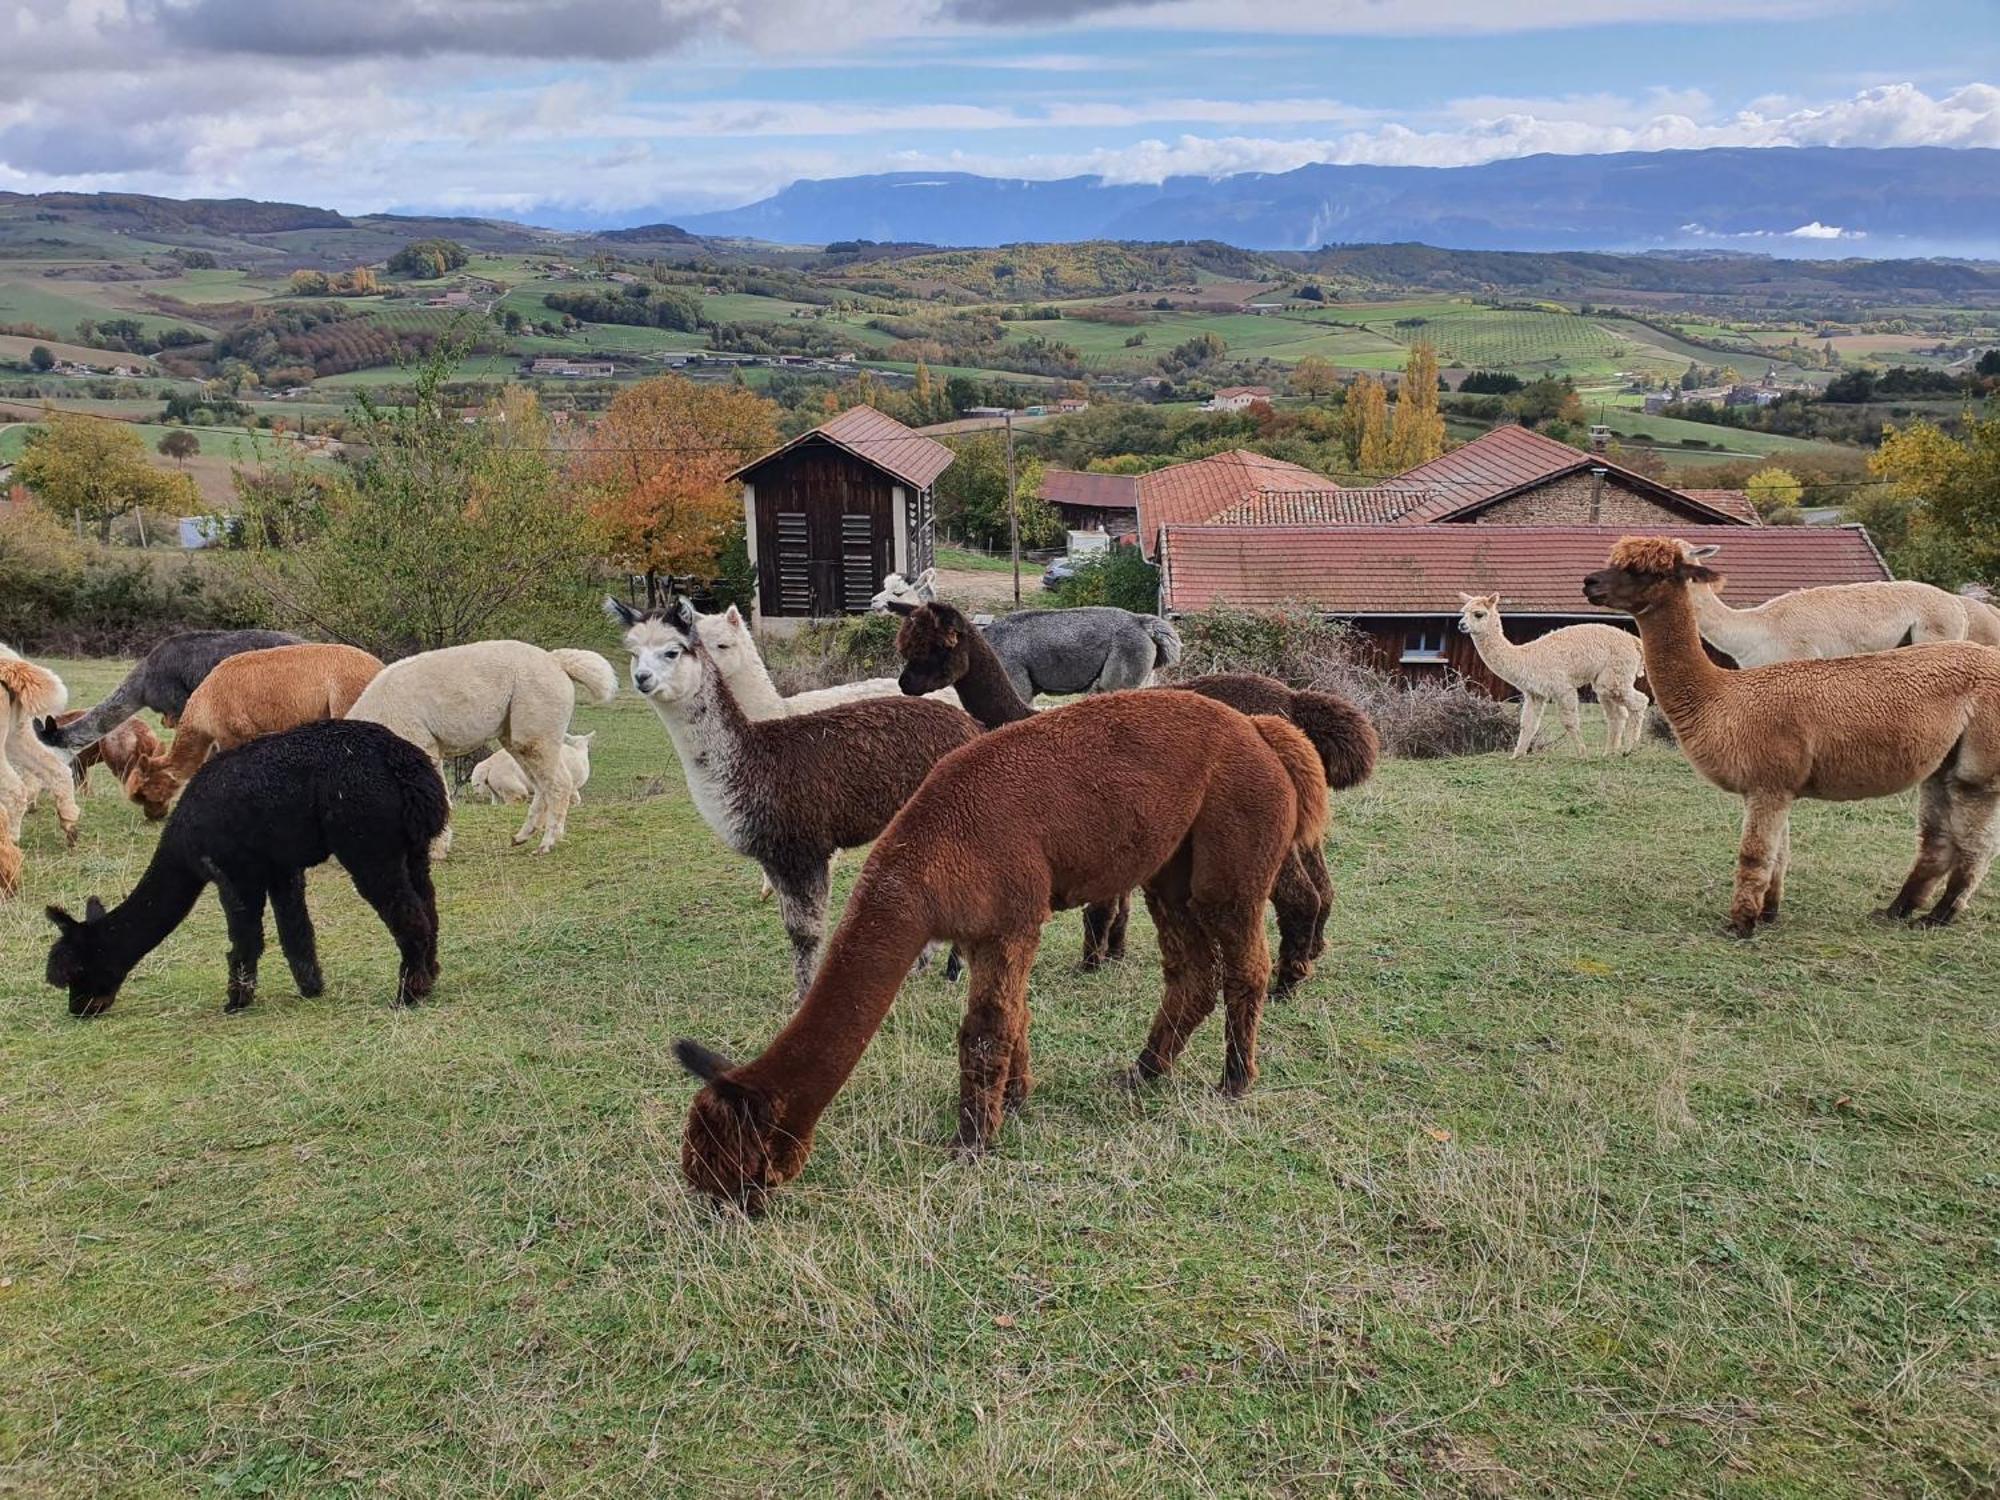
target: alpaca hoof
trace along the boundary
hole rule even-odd
[[[235,1013],[247,1008],[253,1003],[255,996],[254,990],[245,990],[239,991],[232,989],[225,1002],[224,1013],[229,1014]]]
[[[975,1162],[989,1153],[990,1145],[985,1141],[961,1131],[952,1140],[950,1150],[953,1157],[962,1162]]]
[[[1112,1070],[1108,1080],[1114,1087],[1127,1092],[1135,1093],[1153,1082],[1161,1074],[1141,1063],[1135,1063],[1126,1067]]]
[[[1226,1099],[1236,1100],[1245,1097],[1250,1091],[1254,1080],[1250,1078],[1234,1079],[1225,1077],[1217,1086],[1217,1094]]]
[[[324,993],[324,979],[320,969],[315,968],[294,974],[298,993],[303,999],[316,999]]]
[[[1957,913],[1956,909],[1935,909],[1913,919],[1910,924],[1912,928],[1920,930],[1937,928],[1949,925],[1955,920]]]
[[[1909,918],[1910,912],[1895,905],[1891,905],[1886,907],[1872,910],[1868,915],[1872,921],[1887,924],[1902,924]]]
[[[1775,924],[1779,919],[1780,913],[1777,908],[1766,908],[1760,912],[1757,921],[1762,925]]]

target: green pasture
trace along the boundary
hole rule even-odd
[[[223,922],[213,898],[133,976],[108,1016],[78,1023],[41,980],[48,904],[129,891],[157,834],[100,779],[69,852],[45,804],[26,818],[26,889],[0,912],[0,1054],[0,1485],[19,1495],[1215,1495],[1975,1496],[2000,1487],[1993,1335],[2000,1324],[2000,1036],[1993,1003],[2000,907],[1930,934],[1872,922],[1911,850],[1911,799],[1799,808],[1786,918],[1745,945],[1722,936],[1739,809],[1663,747],[1620,762],[1558,755],[1392,764],[1337,802],[1327,848],[1340,896],[1320,974],[1264,1016],[1260,1085],[1241,1103],[1218,1098],[1219,1028],[1203,1026],[1179,1074],[1134,1096],[1107,1081],[1136,1051],[1158,992],[1155,943],[1140,914],[1124,966],[1079,977],[1076,918],[1051,921],[1033,982],[1036,1093],[984,1161],[949,1154],[963,989],[917,977],[821,1125],[810,1166],[755,1225],[720,1216],[683,1190],[677,1156],[690,1085],[669,1050],[682,1034],[747,1057],[790,1015],[789,966],[777,913],[699,820],[658,722],[629,694],[576,720],[598,734],[593,774],[562,847],[542,859],[507,847],[521,810],[460,806],[454,857],[440,868],[443,979],[429,1004],[392,1011],[393,945],[337,868],[310,879],[328,992],[299,1000],[273,943],[256,1006],[223,1016]],[[59,663],[78,704],[104,694],[126,663]]]
[[[100,321],[112,318],[131,318],[150,332],[179,327],[212,333],[213,329],[187,319],[131,310],[105,302],[86,300],[88,288],[77,289],[86,295],[74,295],[56,289],[66,285],[60,281],[9,279],[6,266],[0,265],[0,324],[29,323],[48,328],[63,338],[73,338],[80,320]]]

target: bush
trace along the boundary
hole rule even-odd
[[[1159,606],[1159,570],[1145,561],[1137,547],[1121,546],[1087,560],[1055,592],[1060,607],[1107,605],[1143,614],[1157,613]]]
[[[900,671],[902,663],[894,648],[900,618],[894,614],[871,614],[813,621],[792,635],[771,638],[764,643],[764,658],[780,694],[787,696],[873,677],[894,676]]]
[[[1512,747],[1519,725],[1511,709],[1459,680],[1406,684],[1375,666],[1366,643],[1350,629],[1301,607],[1261,614],[1220,608],[1182,617],[1177,623],[1184,641],[1184,654],[1170,675],[1174,681],[1216,672],[1257,672],[1296,687],[1340,694],[1372,719],[1386,754],[1403,758],[1425,759],[1492,752]]]

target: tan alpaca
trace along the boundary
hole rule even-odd
[[[67,763],[40,741],[35,728],[36,720],[58,714],[67,706],[67,688],[54,672],[24,659],[0,643],[0,819],[6,823],[9,844],[19,841],[23,817],[43,790],[52,795],[67,845],[73,847],[78,839],[79,807],[74,794],[74,781]]]
[[[1688,590],[1703,639],[1744,668],[1787,660],[1826,659],[1888,651],[1910,644],[1963,640],[2000,647],[2000,614],[1982,602],[1916,581],[1879,581],[1807,588],[1784,594],[1751,608],[1733,609],[1720,598],[1714,585],[1694,584]],[[1689,556],[1698,561],[1715,556],[1718,546],[1691,549]]]
[[[1696,585],[1722,582],[1685,544],[1665,538],[1626,538],[1614,548],[1608,566],[1584,580],[1584,593],[1594,604],[1628,611],[1638,620],[1647,676],[1689,762],[1710,782],[1744,797],[1745,814],[1730,914],[1731,931],[1744,937],[1777,916],[1789,857],[1788,813],[1795,799],[1854,800],[1891,795],[1921,783],[1918,858],[1885,916],[1907,918],[1944,879],[1944,891],[1922,922],[1942,926],[1961,912],[1987,872],[2000,839],[2000,651],[1966,642],[1936,643],[1833,660],[1791,661],[1732,671],[1716,665],[1704,651],[1692,596]]]
[[[1530,752],[1549,706],[1555,704],[1566,737],[1581,755],[1586,753],[1580,730],[1580,687],[1592,687],[1607,721],[1607,753],[1629,752],[1640,744],[1648,700],[1634,685],[1641,668],[1639,643],[1631,634],[1610,625],[1584,624],[1561,628],[1522,645],[1509,642],[1503,633],[1498,595],[1459,595],[1464,603],[1459,628],[1470,636],[1487,668],[1523,694],[1520,729],[1513,759]]]

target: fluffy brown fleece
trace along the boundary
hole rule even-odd
[[[1780,662],[1734,672],[1717,666],[1703,650],[1689,585],[1715,582],[1718,576],[1670,538],[1625,538],[1612,550],[1609,566],[1586,577],[1582,591],[1592,603],[1633,613],[1638,623],[1648,679],[1687,759],[1708,781],[1744,797],[1745,817],[1730,914],[1731,931],[1745,937],[1778,914],[1789,857],[1788,812],[1796,799],[1853,800],[1891,795],[1921,783],[1919,849],[1915,865],[1884,915],[1906,918],[1944,881],[1943,893],[1922,921],[1942,926],[1963,910],[2000,847],[2000,651],[1964,642],[1922,644],[1870,655]]]
[[[5,817],[0,817],[0,899],[10,898],[18,892],[23,865],[23,855],[13,839]]]
[[[214,667],[187,699],[171,747],[164,753],[148,755],[131,766],[122,780],[127,794],[153,821],[164,817],[178,793],[214,752],[236,747],[258,737],[325,719],[342,719],[382,666],[378,657],[347,645],[299,644],[252,650],[229,656]]]
[[[87,792],[90,787],[90,770],[97,765],[105,765],[121,785],[133,765],[140,760],[161,753],[163,745],[149,724],[135,715],[115,726],[101,738],[89,744],[75,756],[72,767],[78,788]],[[82,719],[90,710],[71,710],[54,717],[54,726],[64,728]]]
[[[1247,717],[1190,693],[1115,693],[1078,702],[986,734],[943,759],[877,841],[803,1006],[761,1055],[740,1067],[689,1041],[676,1047],[682,1062],[706,1082],[691,1107],[683,1145],[682,1168],[695,1188],[753,1211],[805,1165],[820,1115],[847,1080],[881,1024],[911,963],[928,940],[951,940],[970,957],[971,985],[960,1035],[960,1148],[982,1151],[1030,1091],[1028,979],[1042,927],[1054,909],[1108,899],[1140,882],[1159,932],[1166,991],[1132,1075],[1147,1080],[1169,1070],[1220,994],[1227,1008],[1223,1091],[1240,1095],[1255,1078],[1257,1030],[1270,972],[1261,909],[1287,853],[1322,838],[1327,790],[1317,755],[1297,729],[1279,719]]]
[[[9,841],[18,840],[23,817],[43,789],[51,793],[67,843],[73,847],[78,837],[79,810],[70,774],[59,757],[40,742],[35,729],[36,719],[63,709],[68,690],[52,671],[18,657],[11,649],[0,644],[0,821],[6,821]]]

